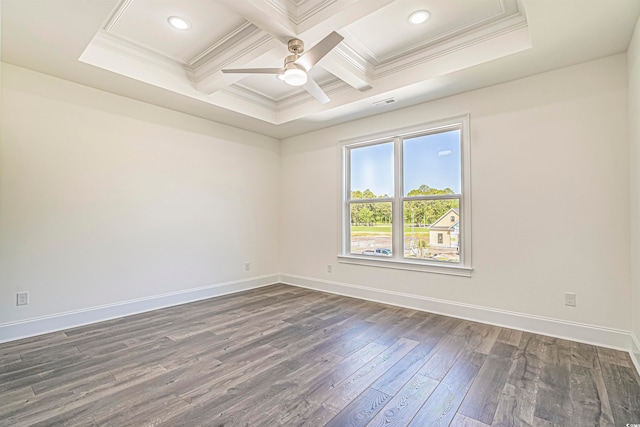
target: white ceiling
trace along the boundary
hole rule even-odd
[[[640,10],[640,0],[218,0],[2,0],[2,61],[125,96],[279,138],[283,138],[362,117],[626,51]],[[222,68],[282,67],[287,41],[295,37],[304,40],[306,51],[334,30],[345,39],[309,72],[331,99],[323,105],[301,88],[289,86],[272,75],[222,74]],[[191,21],[191,29],[181,32],[167,25],[168,16],[181,16]],[[411,11],[428,10],[432,17],[424,24],[414,26],[406,21]],[[396,102],[379,107],[372,104],[389,99]]]

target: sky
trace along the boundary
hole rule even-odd
[[[410,191],[419,187],[423,184],[433,188],[442,189],[449,187],[456,193],[461,193],[460,150],[460,134],[458,130],[445,132],[408,139],[404,140],[403,151],[404,177],[404,191],[405,195]],[[351,190],[363,190],[369,189],[376,195],[393,195],[393,143],[390,142],[351,150]]]

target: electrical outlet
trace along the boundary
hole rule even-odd
[[[568,306],[572,307],[576,307],[576,294],[574,293],[565,293],[565,305]]]
[[[17,306],[28,305],[29,303],[29,293],[27,292],[18,292],[17,294],[17,298],[16,302]]]
[[[327,267],[327,271],[328,273],[332,273],[332,264],[328,264]]]
[[[250,271],[250,262],[245,262],[245,271]]]

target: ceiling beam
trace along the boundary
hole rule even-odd
[[[299,8],[285,11],[275,7],[269,1],[259,0],[219,0],[222,4],[285,45],[293,36],[304,40],[307,51],[330,32],[339,30],[393,2],[393,0],[344,0],[330,4],[314,13],[310,13]],[[341,45],[322,60],[321,66],[334,75],[360,91],[371,89],[370,69],[373,66],[346,46]],[[200,89],[206,89],[206,93],[211,93],[237,81],[243,76],[217,76],[208,79],[207,83],[198,85]],[[246,60],[235,61],[247,66]],[[261,67],[271,65],[264,63]]]
[[[346,46],[344,42],[328,54],[319,64],[324,69],[361,92],[372,88],[372,79],[370,78],[373,68],[370,64]]]
[[[218,0],[218,1],[256,26],[281,41],[285,45],[292,37],[297,37],[303,40],[308,48],[333,31],[337,31],[393,2],[395,0],[342,0],[338,2],[329,3],[326,7],[319,8],[315,13],[305,12],[299,7],[293,11],[288,10],[286,14],[272,5],[272,2],[263,0]]]
[[[330,5],[315,13],[305,17],[297,26],[297,34],[310,46],[326,36],[333,31],[340,33],[340,30],[388,5],[395,0],[342,0],[331,3]]]
[[[281,13],[264,0],[260,1],[248,0],[217,0],[222,4],[259,28],[268,33],[286,45],[289,40],[297,35],[297,30],[295,24],[286,16]]]
[[[200,67],[196,73],[194,73],[195,86],[200,92],[211,94],[225,88],[238,81],[246,77],[249,74],[225,74],[220,71],[224,68],[261,68],[275,66],[281,68],[284,49],[278,41],[262,33],[268,40],[251,49],[240,49],[240,52],[232,51],[226,52]]]

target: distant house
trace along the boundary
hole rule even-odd
[[[428,227],[430,230],[430,247],[437,247],[446,248],[452,247],[457,248],[459,243],[459,210],[453,207]]]

